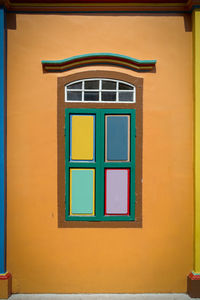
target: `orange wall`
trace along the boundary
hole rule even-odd
[[[8,30],[8,248],[7,252],[8,270],[13,274],[13,292],[28,293],[103,293],[186,292],[186,276],[193,268],[193,201],[192,138],[193,122],[192,73],[192,32],[185,30],[184,16],[172,15],[130,16],[60,15],[23,15],[16,16],[16,30]],[[144,126],[143,149],[143,228],[57,228],[57,77],[75,73],[76,70],[58,74],[43,74],[41,60],[46,59],[62,59],[91,52],[111,52],[130,56],[139,59],[157,59],[157,73],[140,73],[118,68],[105,67],[106,70],[115,70],[144,78]],[[90,67],[81,70],[94,69]]]

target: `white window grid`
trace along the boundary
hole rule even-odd
[[[71,82],[65,86],[65,102],[69,102],[76,103],[76,102],[95,103],[99,102],[106,103],[117,103],[115,102],[122,103],[135,103],[136,101],[136,90],[135,86],[123,81],[110,79],[104,78],[89,78],[91,79],[87,79],[75,81]],[[99,100],[97,101],[84,101],[84,92],[98,92],[99,94]],[[101,92],[115,92],[116,94],[116,101],[103,101],[101,96]],[[81,92],[82,94],[82,99],[80,100],[67,100],[67,91],[74,92]],[[119,101],[119,92],[125,93],[126,92],[133,93],[133,101]],[[96,81],[98,80],[99,82],[99,89],[85,89],[85,82],[88,81]],[[116,89],[102,89],[102,81],[105,81],[103,80],[108,81],[115,82],[116,84]],[[82,84],[82,88],[78,89],[72,89],[68,88],[68,86],[76,83],[80,83]],[[133,90],[127,90],[119,89],[119,83],[125,84],[133,88]]]

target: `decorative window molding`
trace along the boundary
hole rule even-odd
[[[86,72],[82,72],[67,76],[58,78],[58,227],[142,227],[142,91],[143,79],[130,76],[123,73],[108,71],[90,71]],[[136,102],[127,103],[119,102],[108,103],[96,101],[94,102],[69,102],[65,101],[65,87],[75,82],[96,79],[97,78],[101,80],[108,79],[121,82],[125,82],[129,85],[135,87],[137,95]],[[108,140],[106,137],[108,133],[104,128],[108,115],[112,120],[112,115],[116,117],[121,116],[129,119],[128,124],[135,126],[136,135],[132,127],[131,131],[132,137],[131,143],[136,143],[136,146],[127,144],[129,154],[125,157],[122,157],[122,162],[114,158],[104,154],[105,149],[104,141]],[[95,124],[96,135],[100,127],[104,136],[98,144],[92,146],[87,157],[79,153],[77,154],[70,149],[71,139],[72,133],[70,128],[72,119],[76,120],[76,116],[80,117],[81,115],[85,116],[92,125],[95,117],[98,124],[98,129]],[[110,198],[109,190],[105,190],[109,185],[112,176],[122,176],[124,182],[129,182],[130,174],[132,182],[130,182],[131,188],[127,187],[127,205],[123,205],[124,213],[114,210]],[[87,207],[81,208],[77,210],[76,202],[78,198],[74,198],[74,205],[71,201],[72,181],[76,182],[81,182],[81,171],[85,170],[85,175],[87,179],[86,184],[94,187],[94,179],[98,181],[88,197]],[[96,163],[100,160],[96,155],[101,155],[100,163],[103,167],[99,173]],[[101,195],[94,204],[94,192]],[[101,148],[95,155],[95,148]],[[101,172],[101,178],[96,178]],[[132,113],[133,115],[130,123],[130,117]],[[97,143],[99,138],[95,138]],[[131,203],[128,201],[132,197]],[[99,180],[104,181],[101,184]],[[99,205],[98,209],[95,205]]]
[[[140,60],[127,56],[118,54],[108,53],[90,53],[92,54],[87,54],[75,56],[66,59],[60,60],[43,60],[42,63],[44,72],[62,72],[77,68],[88,66],[97,65],[105,65],[116,66],[130,69],[136,71],[141,72],[145,72],[152,71],[155,70],[156,60]]]

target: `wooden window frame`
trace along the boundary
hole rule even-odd
[[[142,101],[143,95],[143,79],[141,78],[131,76],[124,73],[111,71],[86,71],[58,78],[58,84],[57,121],[57,130],[58,152],[58,219],[58,227],[62,228],[65,227],[135,227],[137,228],[142,227],[142,137],[143,127],[142,129],[143,121]],[[65,108],[77,109],[75,108],[99,109],[97,108],[106,109],[134,109],[136,112],[136,137],[135,160],[135,221],[102,221],[101,222],[95,221],[73,221],[65,220],[65,196],[66,192],[65,187]],[[93,78],[99,78],[106,79],[104,78],[123,81],[135,86],[137,95],[135,103],[124,103],[120,102],[110,103],[94,102],[96,103],[76,102],[75,103],[69,102],[65,102],[65,85],[78,80],[91,79]]]

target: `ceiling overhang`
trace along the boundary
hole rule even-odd
[[[40,12],[81,13],[132,13],[137,12],[144,13],[165,12],[169,13],[180,12],[191,12],[195,8],[200,8],[200,0],[172,0],[168,1],[160,0],[139,0],[141,1],[125,0],[124,2],[119,0],[98,0],[100,1],[89,0],[85,1],[81,0],[57,0],[59,1],[51,0],[0,0],[0,6],[4,6],[7,10],[12,12]]]

